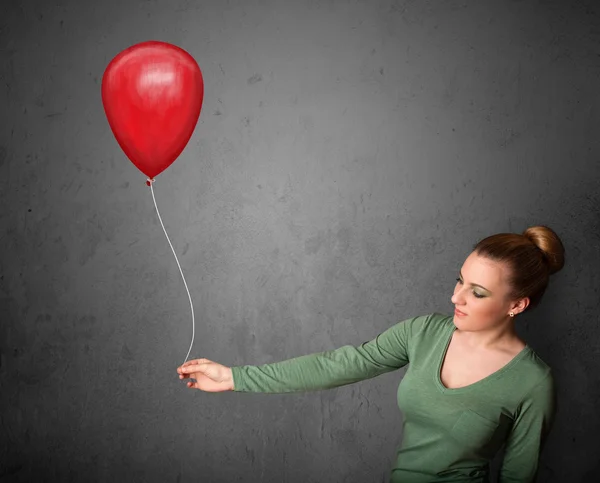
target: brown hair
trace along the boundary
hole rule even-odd
[[[484,238],[476,244],[473,249],[477,254],[498,262],[502,262],[507,264],[511,273],[508,281],[512,289],[509,296],[513,301],[529,296],[530,304],[525,310],[533,309],[540,303],[549,281],[549,276],[557,272],[563,268],[565,259],[564,254],[564,247],[560,239],[554,231],[543,224],[526,229],[522,234],[510,233],[501,233]]]

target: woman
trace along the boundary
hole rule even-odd
[[[350,384],[396,370],[410,363],[398,389],[398,404],[403,414],[403,438],[391,476],[390,483],[447,482],[489,482],[489,463],[504,444],[505,454],[499,477],[499,483],[534,481],[540,453],[553,421],[555,410],[555,389],[550,367],[518,336],[515,327],[515,317],[539,304],[551,275],[564,266],[564,248],[556,233],[546,226],[533,226],[521,235],[501,233],[486,238],[477,243],[461,268],[451,300],[457,310],[452,317],[437,313],[409,318],[389,328],[373,339],[356,347],[349,345],[327,352],[306,355],[280,362],[258,366],[226,367],[206,359],[190,360],[177,369],[180,379],[195,379],[186,383],[188,387],[210,392],[229,391],[275,393],[322,390]]]

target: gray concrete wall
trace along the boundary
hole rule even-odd
[[[209,394],[187,389],[174,372],[187,353],[193,332],[190,305],[179,270],[159,222],[145,178],[121,152],[106,122],[99,87],[107,63],[125,47],[151,38],[177,44],[194,56],[204,73],[205,99],[199,123],[184,153],[154,184],[158,207],[181,263],[194,303],[196,335],[191,358],[206,357],[227,365],[260,364],[362,342],[402,319],[433,311],[450,312],[455,275],[475,242],[490,234],[546,223],[560,235],[566,248],[567,265],[552,281],[541,307],[520,319],[519,331],[554,371],[559,391],[559,414],[541,462],[539,482],[599,482],[600,380],[598,308],[600,252],[599,194],[600,32],[598,9],[591,2],[461,1],[117,1],[11,2],[0,6],[0,240],[0,481],[147,482],[386,482],[403,421],[394,399],[402,371],[331,391],[293,395]]]

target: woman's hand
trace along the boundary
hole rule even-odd
[[[199,389],[208,392],[215,392],[232,391],[234,388],[232,372],[231,368],[222,365],[207,359],[198,359],[185,362],[182,366],[178,367],[177,370],[180,379],[195,379],[197,382],[187,381],[187,387]]]

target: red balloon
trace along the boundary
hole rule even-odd
[[[102,78],[102,99],[108,122],[119,145],[133,164],[150,179],[161,173],[175,161],[187,144],[196,126],[202,106],[204,90],[202,73],[194,58],[184,50],[172,44],[156,41],[148,41],[131,46],[117,55],[108,65]]]

